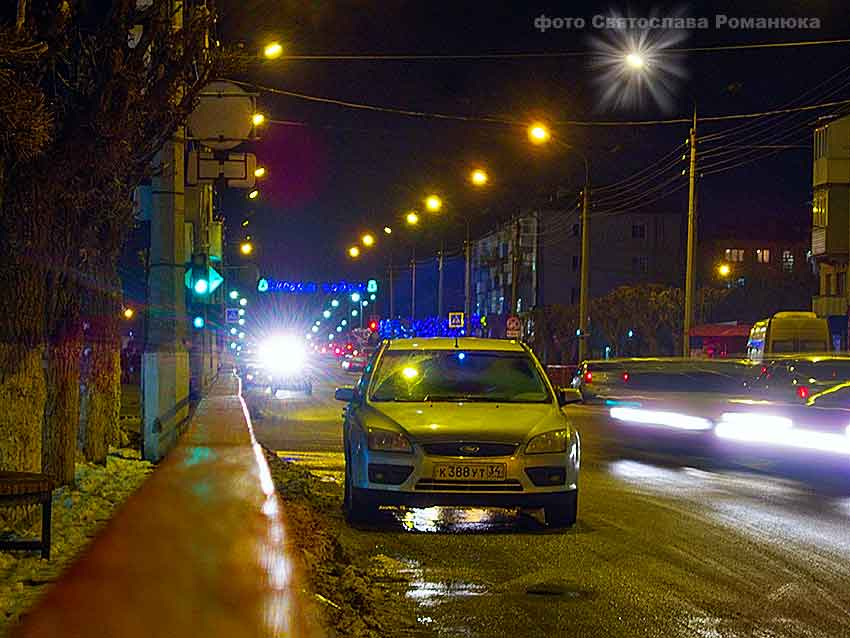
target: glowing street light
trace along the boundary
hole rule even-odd
[[[411,226],[417,225],[419,221],[419,216],[415,211],[411,211],[406,215],[405,219],[407,224]]]
[[[123,311],[123,316],[126,320],[130,320],[134,317],[135,313],[134,309],[130,307],[126,307]]]
[[[241,243],[240,247],[240,251],[243,255],[247,256],[252,254],[253,250],[253,243],[245,241]]]
[[[351,246],[348,250],[348,253],[351,258],[356,258],[360,256],[360,251],[359,247],[355,246]]]
[[[488,174],[484,170],[479,168],[472,171],[470,175],[470,180],[473,185],[480,187],[486,185],[489,179]]]
[[[234,289],[229,292],[229,298],[232,300],[237,300],[239,297],[239,291]]]
[[[357,292],[355,292],[351,294],[351,301],[355,303],[359,302],[361,299],[361,295]]]
[[[626,55],[625,60],[626,65],[632,69],[637,70],[644,68],[645,64],[645,60],[643,56],[639,53],[635,52],[631,52]]]
[[[373,246],[375,243],[375,239],[373,235],[368,232],[361,237],[361,241],[364,246],[369,247]]]
[[[717,271],[719,276],[724,278],[728,277],[731,273],[731,268],[729,264],[723,263],[718,266]]]
[[[260,126],[265,122],[265,118],[264,114],[258,112],[252,115],[252,122],[254,126]]]
[[[253,189],[248,193],[247,197],[252,200],[257,199],[259,196],[259,192],[257,189]]]
[[[271,42],[264,47],[263,52],[264,57],[268,59],[276,59],[280,57],[283,53],[283,49],[282,45],[278,42]]]
[[[440,197],[432,194],[428,196],[425,200],[426,209],[431,212],[439,212],[442,208],[443,203]]]
[[[540,145],[549,141],[551,134],[548,128],[543,123],[534,123],[529,126],[527,132],[529,140],[534,144]]]
[[[388,227],[390,226],[386,226],[383,228],[383,232],[387,235],[393,234],[392,233],[392,228]]]
[[[331,302],[331,306],[335,308],[339,306],[339,302],[337,299],[333,299]]]
[[[244,297],[239,300],[239,305],[243,307],[247,306],[248,302],[247,298],[244,298]]]
[[[266,171],[265,167],[260,166],[254,169],[254,176],[258,178],[261,178],[265,176],[266,172]]]

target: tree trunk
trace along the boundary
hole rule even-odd
[[[87,295],[90,299],[87,321],[89,326],[83,357],[81,387],[80,446],[87,460],[97,463],[105,464],[110,445],[117,445],[121,443],[119,422],[121,402],[121,372],[119,327],[120,297],[120,282],[112,269],[109,277],[100,272],[94,290],[89,290]]]
[[[52,477],[61,485],[72,484],[74,480],[79,418],[79,365],[82,336],[77,313],[69,313],[49,340],[47,351],[47,397],[45,406],[42,443],[42,471]]]

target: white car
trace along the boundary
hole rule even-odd
[[[535,355],[518,341],[465,338],[399,339],[384,343],[372,364],[367,366],[357,386],[337,389],[336,399],[348,402],[344,426],[345,478],[345,512],[350,522],[368,521],[380,505],[402,505],[418,507],[454,505],[544,508],[547,525],[568,527],[576,522],[580,455],[580,437],[561,407],[581,399],[577,390],[553,388]]]

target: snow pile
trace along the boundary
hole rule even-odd
[[[22,552],[0,551],[0,632],[2,632],[33,604],[46,587],[67,567],[127,497],[140,486],[154,466],[140,459],[137,451],[123,449],[108,457],[106,466],[77,463],[75,487],[63,487],[53,492],[51,561],[42,560],[38,552]],[[34,538],[40,534],[40,505],[30,526],[23,524],[13,531],[16,536]]]

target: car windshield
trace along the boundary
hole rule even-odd
[[[543,403],[552,400],[549,391],[531,357],[524,353],[492,351],[418,350],[414,351],[388,351],[381,357],[372,386],[370,399],[377,402],[386,401],[430,402],[453,401],[481,401],[511,403]]]

